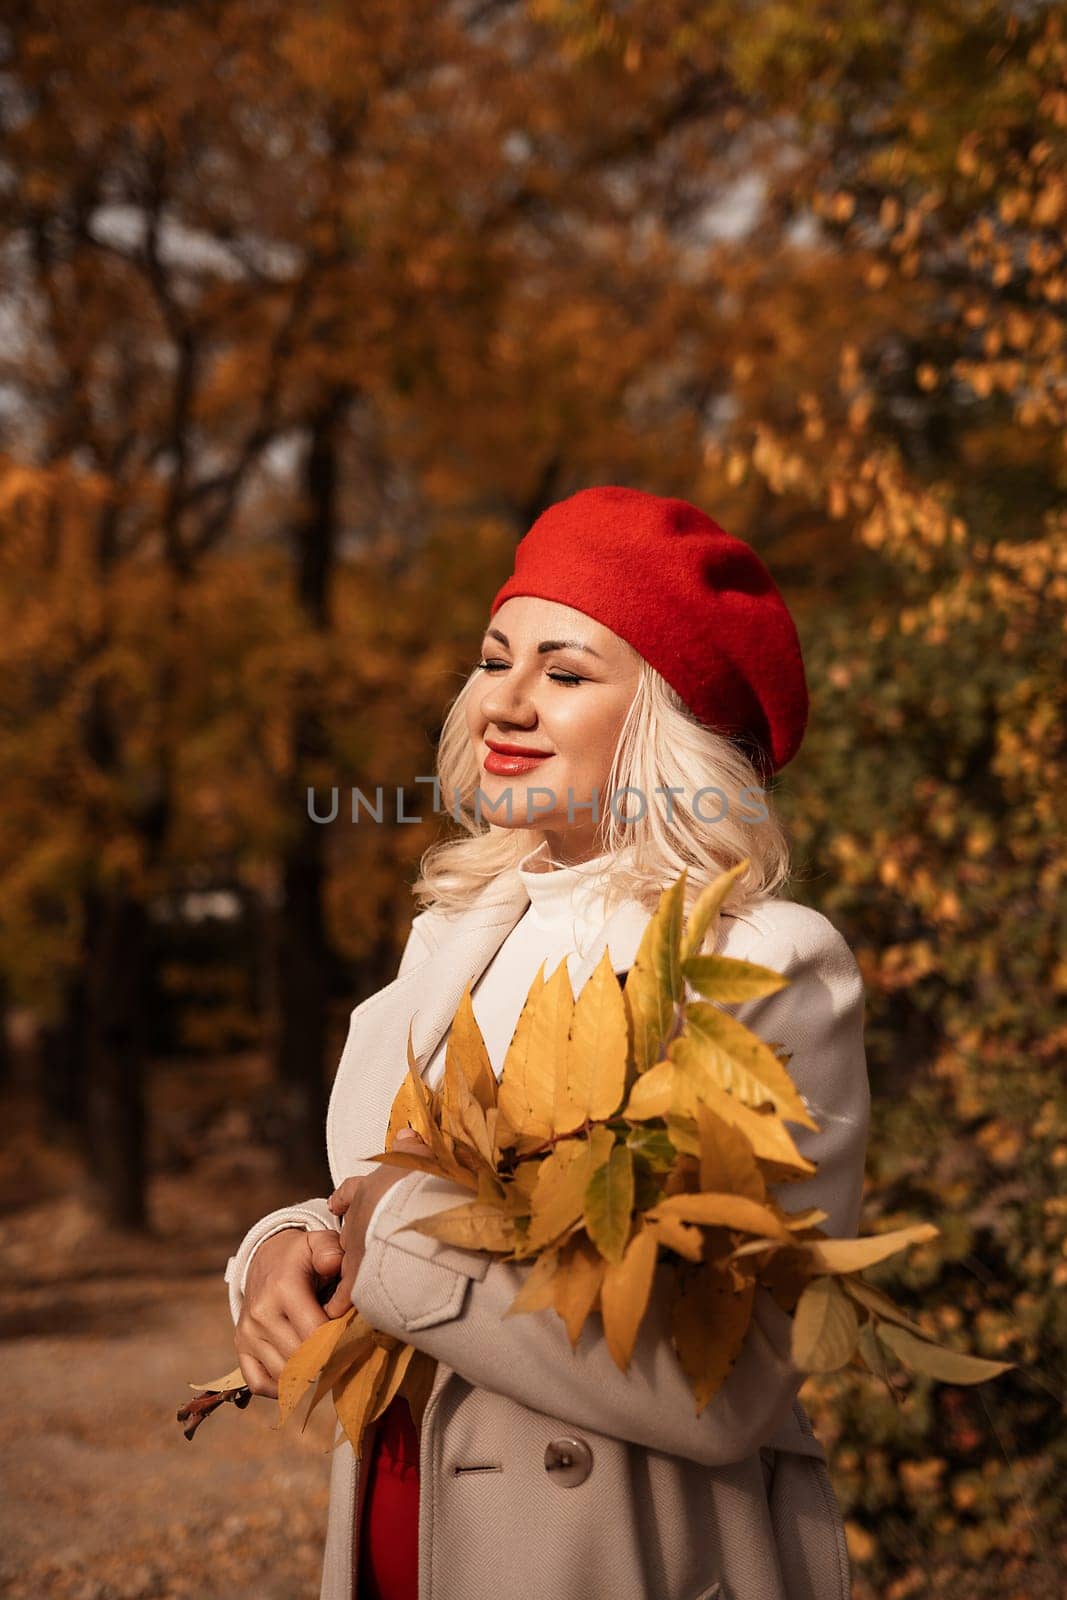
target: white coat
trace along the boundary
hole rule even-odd
[[[354,1285],[353,1300],[372,1324],[426,1351],[439,1362],[420,1437],[419,1600],[781,1600],[850,1600],[850,1574],[843,1527],[821,1446],[796,1395],[804,1376],[789,1361],[791,1320],[760,1288],[749,1335],[727,1380],[699,1417],[653,1295],[627,1374],[615,1367],[594,1313],[574,1352],[554,1311],[503,1316],[530,1267],[444,1244],[400,1226],[467,1197],[467,1190],[430,1175],[413,1172],[390,1189]],[[774,1191],[787,1210],[821,1206],[829,1236],[855,1236],[860,1214],[869,1113],[862,977],[845,939],[824,915],[794,902],[768,898],[738,918],[721,917],[715,952],[773,967],[792,981],[776,994],[727,1008],[767,1041],[779,1041],[793,1054],[788,1067],[821,1129],[790,1128],[800,1152],[819,1164],[816,1175]],[[391,1105],[406,1070],[406,1034],[412,1017],[415,1055],[424,1063],[446,1031],[466,985],[478,977],[529,904],[525,888],[510,874],[490,885],[458,916],[431,909],[415,918],[396,979],[354,1009],[327,1116],[327,1145],[332,1182],[374,1170],[366,1158],[383,1148]],[[358,1598],[355,1537],[364,1481],[350,1445],[344,1439],[333,1451],[329,1512],[320,1600]],[[275,1211],[251,1228],[226,1267],[235,1323],[251,1252],[264,1238],[286,1226],[338,1227],[323,1198]],[[613,912],[572,980],[576,995],[608,945],[616,972],[630,967],[649,914],[630,900]]]

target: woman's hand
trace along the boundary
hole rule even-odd
[[[323,1308],[328,1318],[343,1315],[352,1305],[352,1291],[365,1251],[365,1233],[370,1217],[381,1196],[395,1183],[409,1175],[409,1170],[383,1164],[366,1176],[346,1178],[327,1200],[331,1210],[343,1218],[340,1237],[344,1253],[338,1287]],[[429,1146],[409,1128],[398,1132],[392,1148],[408,1154],[431,1154]]]
[[[342,1245],[338,1232],[322,1229],[308,1230],[295,1225],[268,1237],[255,1249],[247,1272],[242,1308],[235,1330],[234,1344],[246,1383],[253,1394],[277,1399],[277,1378],[289,1357],[317,1327],[328,1319],[317,1295],[338,1276],[342,1263]]]

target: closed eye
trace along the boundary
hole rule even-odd
[[[582,677],[574,674],[550,672],[546,675],[553,681],[568,686],[575,686],[585,681]],[[496,675],[495,669],[500,668],[506,671],[509,664],[494,658],[493,660],[481,660],[476,665],[477,669],[491,675]]]

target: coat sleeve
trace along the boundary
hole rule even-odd
[[[241,1315],[247,1276],[255,1250],[267,1239],[286,1228],[329,1229],[340,1232],[341,1220],[330,1211],[326,1197],[315,1197],[272,1212],[255,1223],[248,1231],[227,1263],[224,1279],[228,1289],[231,1318],[235,1326]],[[433,953],[435,946],[432,933],[426,927],[427,913],[422,913],[414,919],[399,965],[397,977],[401,977]]]
[[[792,1320],[763,1288],[756,1291],[751,1329],[729,1375],[701,1415],[671,1342],[661,1262],[627,1374],[620,1371],[608,1352],[598,1314],[588,1317],[575,1351],[555,1310],[504,1315],[532,1268],[405,1231],[405,1225],[470,1197],[451,1180],[414,1172],[390,1187],[368,1230],[367,1249],[353,1288],[353,1301],[373,1325],[429,1353],[471,1383],[576,1426],[715,1467],[746,1458],[786,1424],[805,1374],[790,1362]],[[846,942],[825,916],[795,907],[804,914],[745,953],[790,977],[791,985],[771,996],[727,1008],[768,1041],[781,1041],[793,1054],[788,1066],[821,1131],[792,1128],[799,1149],[819,1166],[813,1177],[776,1187],[774,1196],[790,1211],[817,1205],[829,1214],[822,1227],[829,1236],[855,1236],[858,1223],[868,1127],[869,1095],[864,1046],[864,990],[859,968]]]

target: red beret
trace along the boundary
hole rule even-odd
[[[766,566],[747,543],[725,532],[707,514],[685,501],[616,485],[584,489],[544,510],[517,546],[514,571],[493,599],[490,616],[511,596],[528,595],[563,603],[602,623],[633,646],[671,685],[702,724],[733,737],[754,760],[765,778],[786,764],[798,750],[805,732],[809,701],[801,650],[795,624]]]

